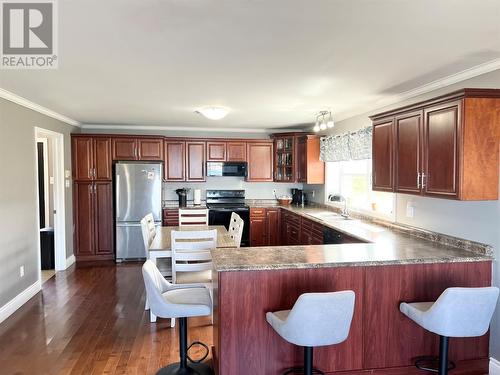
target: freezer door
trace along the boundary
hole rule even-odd
[[[116,260],[119,261],[130,259],[145,259],[146,256],[140,223],[117,223],[116,228]],[[154,222],[157,228],[161,226],[161,222]]]
[[[161,204],[162,182],[162,165],[154,163],[117,163],[115,169],[115,187],[116,209],[116,222],[139,222],[147,213],[152,213],[155,221],[161,221]]]

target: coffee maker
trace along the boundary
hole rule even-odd
[[[187,196],[189,189],[190,188],[179,188],[181,189],[176,189],[176,191],[175,191],[178,196],[179,200],[179,207],[182,208],[187,206]]]
[[[292,190],[291,188],[292,197],[292,201],[291,203],[295,205],[301,205],[305,203],[304,200],[304,194],[302,189],[294,188]]]

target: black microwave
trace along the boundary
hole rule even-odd
[[[242,177],[246,177],[247,173],[247,162],[207,162],[207,171],[206,173],[207,177],[222,177],[227,176]]]

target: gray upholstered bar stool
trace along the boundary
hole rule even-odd
[[[495,287],[473,288],[459,288],[455,287],[446,289],[435,302],[400,303],[401,312],[423,328],[440,336],[440,344],[438,364],[437,369],[424,364],[429,361],[429,357],[418,359],[415,363],[416,367],[426,371],[437,372],[441,375],[448,374],[448,370],[455,368],[453,363],[448,364],[448,349],[449,337],[476,337],[484,335],[488,330],[490,322],[498,300],[499,289]]]
[[[166,318],[179,318],[179,336],[180,362],[168,365],[157,372],[157,375],[212,375],[213,371],[209,366],[201,362],[208,356],[209,350],[205,344],[195,341],[188,348],[187,341],[187,317],[206,316],[212,314],[210,292],[204,285],[198,284],[184,284],[174,285],[165,280],[156,266],[151,260],[147,260],[142,267],[142,271],[146,289],[149,306],[153,314],[159,317]],[[189,358],[188,353],[189,348],[195,344],[203,346],[207,351],[205,356],[198,361],[194,361]]]
[[[354,311],[355,295],[354,291],[339,291],[341,292],[318,293],[306,293],[299,296],[292,309],[266,313],[266,320],[282,338],[291,343],[304,347],[304,368],[294,368],[287,370],[284,374],[296,373],[298,372],[310,375],[314,373],[323,374],[323,372],[313,368],[313,347],[324,346],[341,343],[347,339]]]

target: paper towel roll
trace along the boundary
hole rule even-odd
[[[199,189],[194,189],[194,198],[193,196],[194,201],[194,205],[201,205],[201,190]]]

